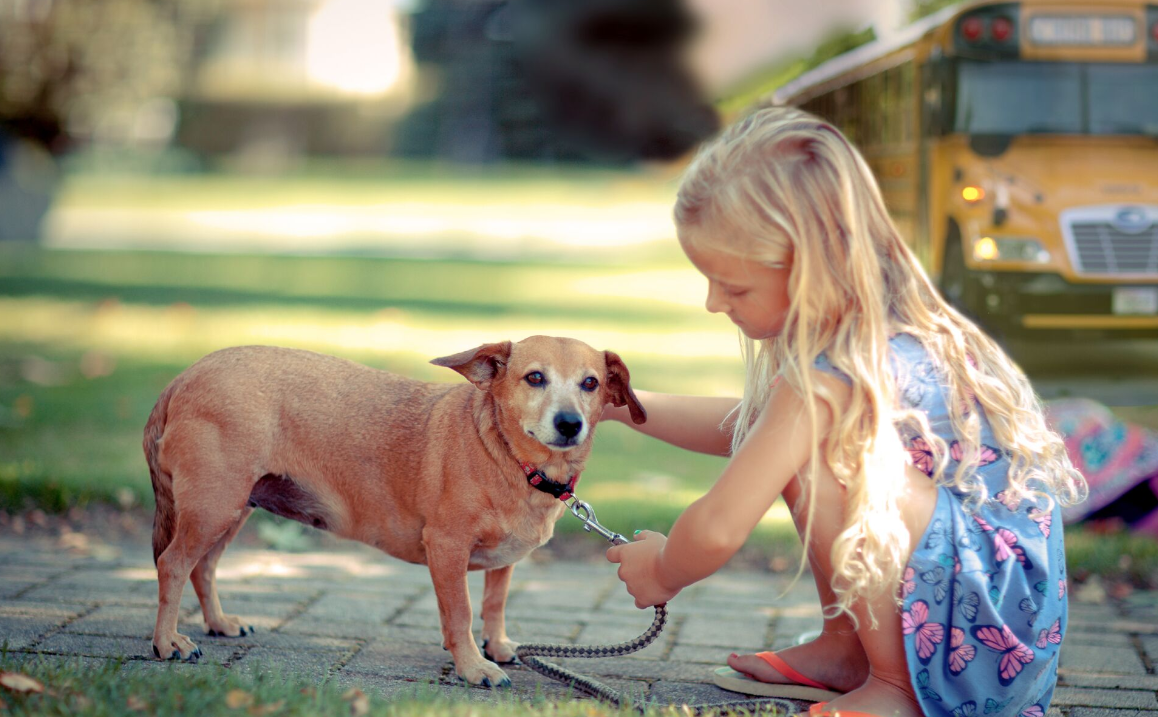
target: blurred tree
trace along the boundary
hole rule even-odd
[[[131,131],[140,121],[136,114],[153,99],[171,97],[180,90],[194,44],[194,33],[215,10],[222,0],[0,0],[0,130],[35,143],[58,155],[76,141],[109,134],[112,139]]]
[[[491,161],[506,158],[619,163],[647,159],[670,159],[682,154],[715,131],[719,121],[683,65],[683,50],[692,30],[692,19],[680,0],[431,0],[412,20],[414,56],[440,77],[438,98],[414,111],[404,124],[398,148],[407,153],[471,161]]]
[[[0,218],[0,239],[33,240],[60,179],[54,159],[78,143],[96,138],[117,143],[167,141],[176,118],[172,98],[181,88],[196,33],[223,0],[0,0]]]

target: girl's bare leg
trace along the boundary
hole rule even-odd
[[[887,717],[920,717],[921,711],[911,684],[904,646],[900,612],[889,590],[870,603],[879,625],[872,629],[867,603],[854,603],[852,609],[860,625],[851,636],[852,622],[845,616],[826,620],[822,637],[810,643],[778,653],[797,671],[834,689],[849,691],[830,702],[828,709],[866,712]],[[809,554],[821,598],[828,605],[834,598],[827,576],[832,574],[829,557],[834,540],[844,522],[845,491],[826,470],[818,475],[815,516],[824,516],[823,520],[814,521]],[[915,468],[907,467],[906,494],[901,501],[901,512],[911,537],[910,554],[932,518],[937,494],[934,484]],[[800,491],[798,478],[784,494],[798,519],[798,530],[806,513],[807,494]],[[784,682],[785,678],[769,668],[764,674],[776,678],[765,681]],[[750,674],[759,679],[758,666],[745,661],[753,670]],[[747,660],[762,661],[750,655]]]
[[[869,674],[869,663],[852,621],[846,614],[824,619],[821,634],[814,640],[778,651],[778,655],[791,667],[802,674],[836,691],[847,692],[864,684]],[[808,558],[822,606],[833,605],[836,601],[829,578],[831,574],[830,549],[839,531],[838,524],[830,520],[819,520],[814,523],[811,539],[813,548],[808,551]],[[728,666],[762,682],[775,683],[792,683],[790,679],[753,654],[734,655],[728,658]],[[790,482],[783,495],[792,513],[798,531],[803,538],[807,509],[807,495],[802,496],[800,481],[797,477]],[[820,499],[817,513],[822,514],[819,508],[827,502]]]

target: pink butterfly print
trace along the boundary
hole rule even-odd
[[[924,438],[919,435],[910,440],[908,450],[910,463],[931,477],[935,471],[935,462],[932,448]]]
[[[990,446],[982,444],[980,447],[980,451],[977,464],[979,467],[988,465],[1000,460],[1000,454],[998,450]],[[960,462],[964,454],[964,450],[960,443],[955,440],[950,445],[950,455],[954,461]]]
[[[1003,686],[1011,684],[1025,666],[1033,661],[1035,657],[1033,650],[1021,643],[1006,625],[999,627],[991,625],[987,626],[978,626],[971,628],[973,637],[991,650],[1002,654],[998,664],[998,673],[999,681]]]
[[[1048,644],[1060,644],[1062,640],[1060,628],[1060,618],[1054,622],[1050,628],[1041,630],[1035,644],[1038,649],[1045,649]]]
[[[972,645],[964,645],[965,634],[963,630],[955,627],[950,627],[950,650],[948,654],[948,666],[951,674],[957,675],[966,669],[968,662],[972,661],[976,654],[976,648]]]
[[[918,657],[923,664],[927,664],[934,653],[937,645],[944,641],[944,626],[938,623],[928,623],[928,604],[922,600],[916,600],[908,610],[902,612],[902,630],[904,635],[915,635],[915,643]]]
[[[986,532],[994,532],[994,528],[985,520],[979,516],[973,514],[973,518],[981,529]]]
[[[1021,503],[1021,498],[1013,495],[1006,491],[999,491],[994,498],[1012,512],[1016,512],[1019,508]]]
[[[1052,519],[1052,513],[1036,508],[1029,510],[1029,517],[1036,522],[1043,535],[1048,538],[1050,534]]]
[[[1034,704],[1024,710],[1020,713],[1020,717],[1044,717],[1044,710],[1040,704]]]
[[[907,597],[915,592],[917,585],[915,581],[915,569],[911,567],[906,567],[903,576],[902,597]]]
[[[995,553],[995,558],[998,562],[1002,562],[1010,557],[1015,555],[1020,563],[1028,569],[1032,567],[1026,556],[1024,548],[1018,545],[1018,537],[1011,531],[1004,528],[998,528],[994,537]]]
[[[1058,580],[1058,595],[1059,601],[1065,597],[1067,590],[1067,583],[1064,577]]]

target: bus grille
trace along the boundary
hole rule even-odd
[[[1125,233],[1104,222],[1076,222],[1071,225],[1078,271],[1089,274],[1158,274],[1158,224],[1151,226],[1148,230],[1134,234]]]

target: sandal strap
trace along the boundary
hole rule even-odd
[[[807,677],[801,674],[788,665],[785,661],[774,652],[769,651],[765,652],[756,653],[756,656],[760,658],[787,678],[795,683],[824,690],[831,690],[831,688]]]

